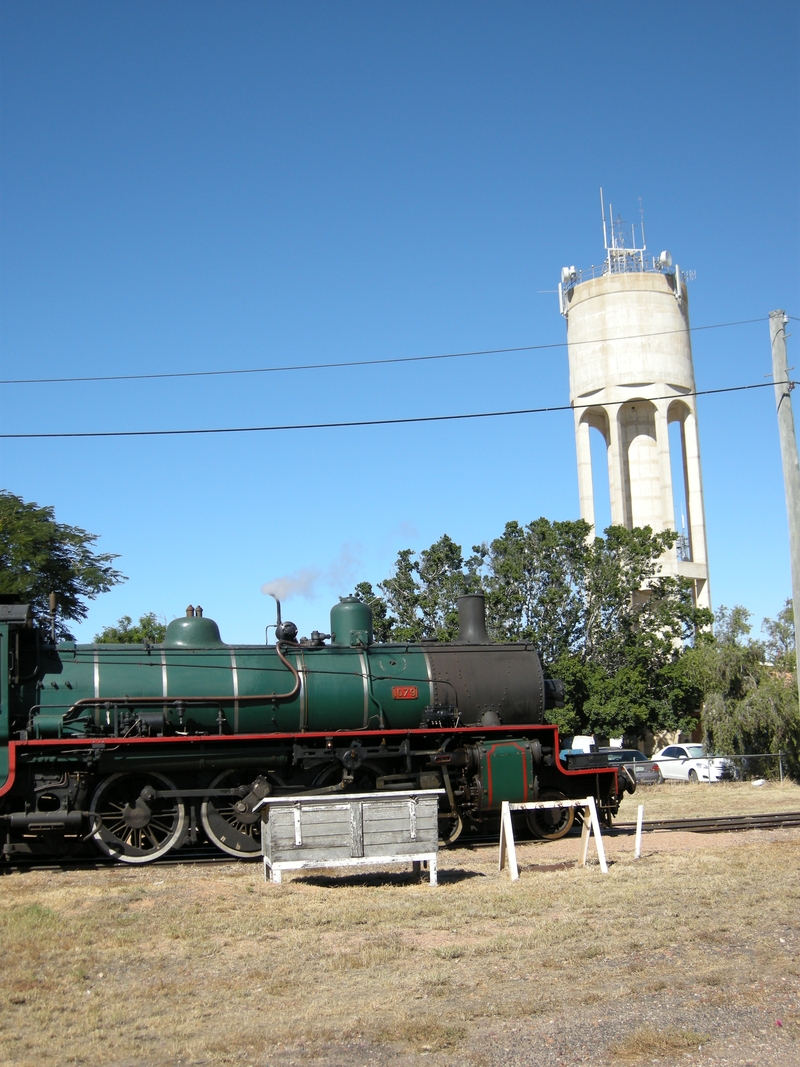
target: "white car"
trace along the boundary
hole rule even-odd
[[[657,762],[664,780],[680,780],[692,782],[705,781],[710,782],[738,779],[736,765],[730,760],[723,757],[713,757],[705,755],[702,744],[669,745],[650,756],[651,760]]]

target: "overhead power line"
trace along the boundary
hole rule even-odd
[[[428,355],[276,366],[252,368],[135,374],[16,379],[0,380],[0,385],[26,385],[155,380],[261,374],[371,366],[421,362],[564,348],[569,344],[565,341],[545,344]],[[763,317],[754,319],[734,321],[690,328],[691,332],[696,332],[763,322]],[[679,329],[603,339],[609,341],[631,341],[685,332]],[[572,346],[598,343],[590,339],[572,342]]]
[[[401,425],[540,414],[592,408],[596,403],[575,405],[569,404],[536,408],[440,415],[300,424],[283,424],[259,426],[145,430],[26,433],[1,433],[0,439],[12,440],[29,439],[122,438],[254,433]],[[775,386],[773,382],[762,382],[746,385],[697,391],[650,398],[645,400],[678,400],[684,398],[738,392]],[[780,384],[794,385],[798,383],[788,381]]]

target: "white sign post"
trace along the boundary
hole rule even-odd
[[[637,821],[635,843],[635,859],[639,859],[641,856],[641,847],[642,835],[643,821],[644,805],[638,805]]]

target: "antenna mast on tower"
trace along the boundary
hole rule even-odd
[[[608,245],[605,214],[604,207],[604,200],[603,189],[601,186],[600,189],[601,211],[602,216],[604,247],[607,251]]]

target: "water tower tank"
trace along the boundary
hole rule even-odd
[[[597,431],[605,444],[612,524],[633,527],[649,526],[655,531],[674,529],[679,533],[678,545],[662,560],[662,572],[692,579],[698,606],[710,607],[705,523],[686,281],[666,251],[657,257],[647,257],[643,232],[640,246],[617,222],[612,224],[603,264],[585,271],[565,268],[559,290],[561,309],[567,323],[571,402],[575,415],[581,516],[595,526],[594,480],[606,473],[592,470],[591,432]],[[677,423],[671,455],[669,427]]]

